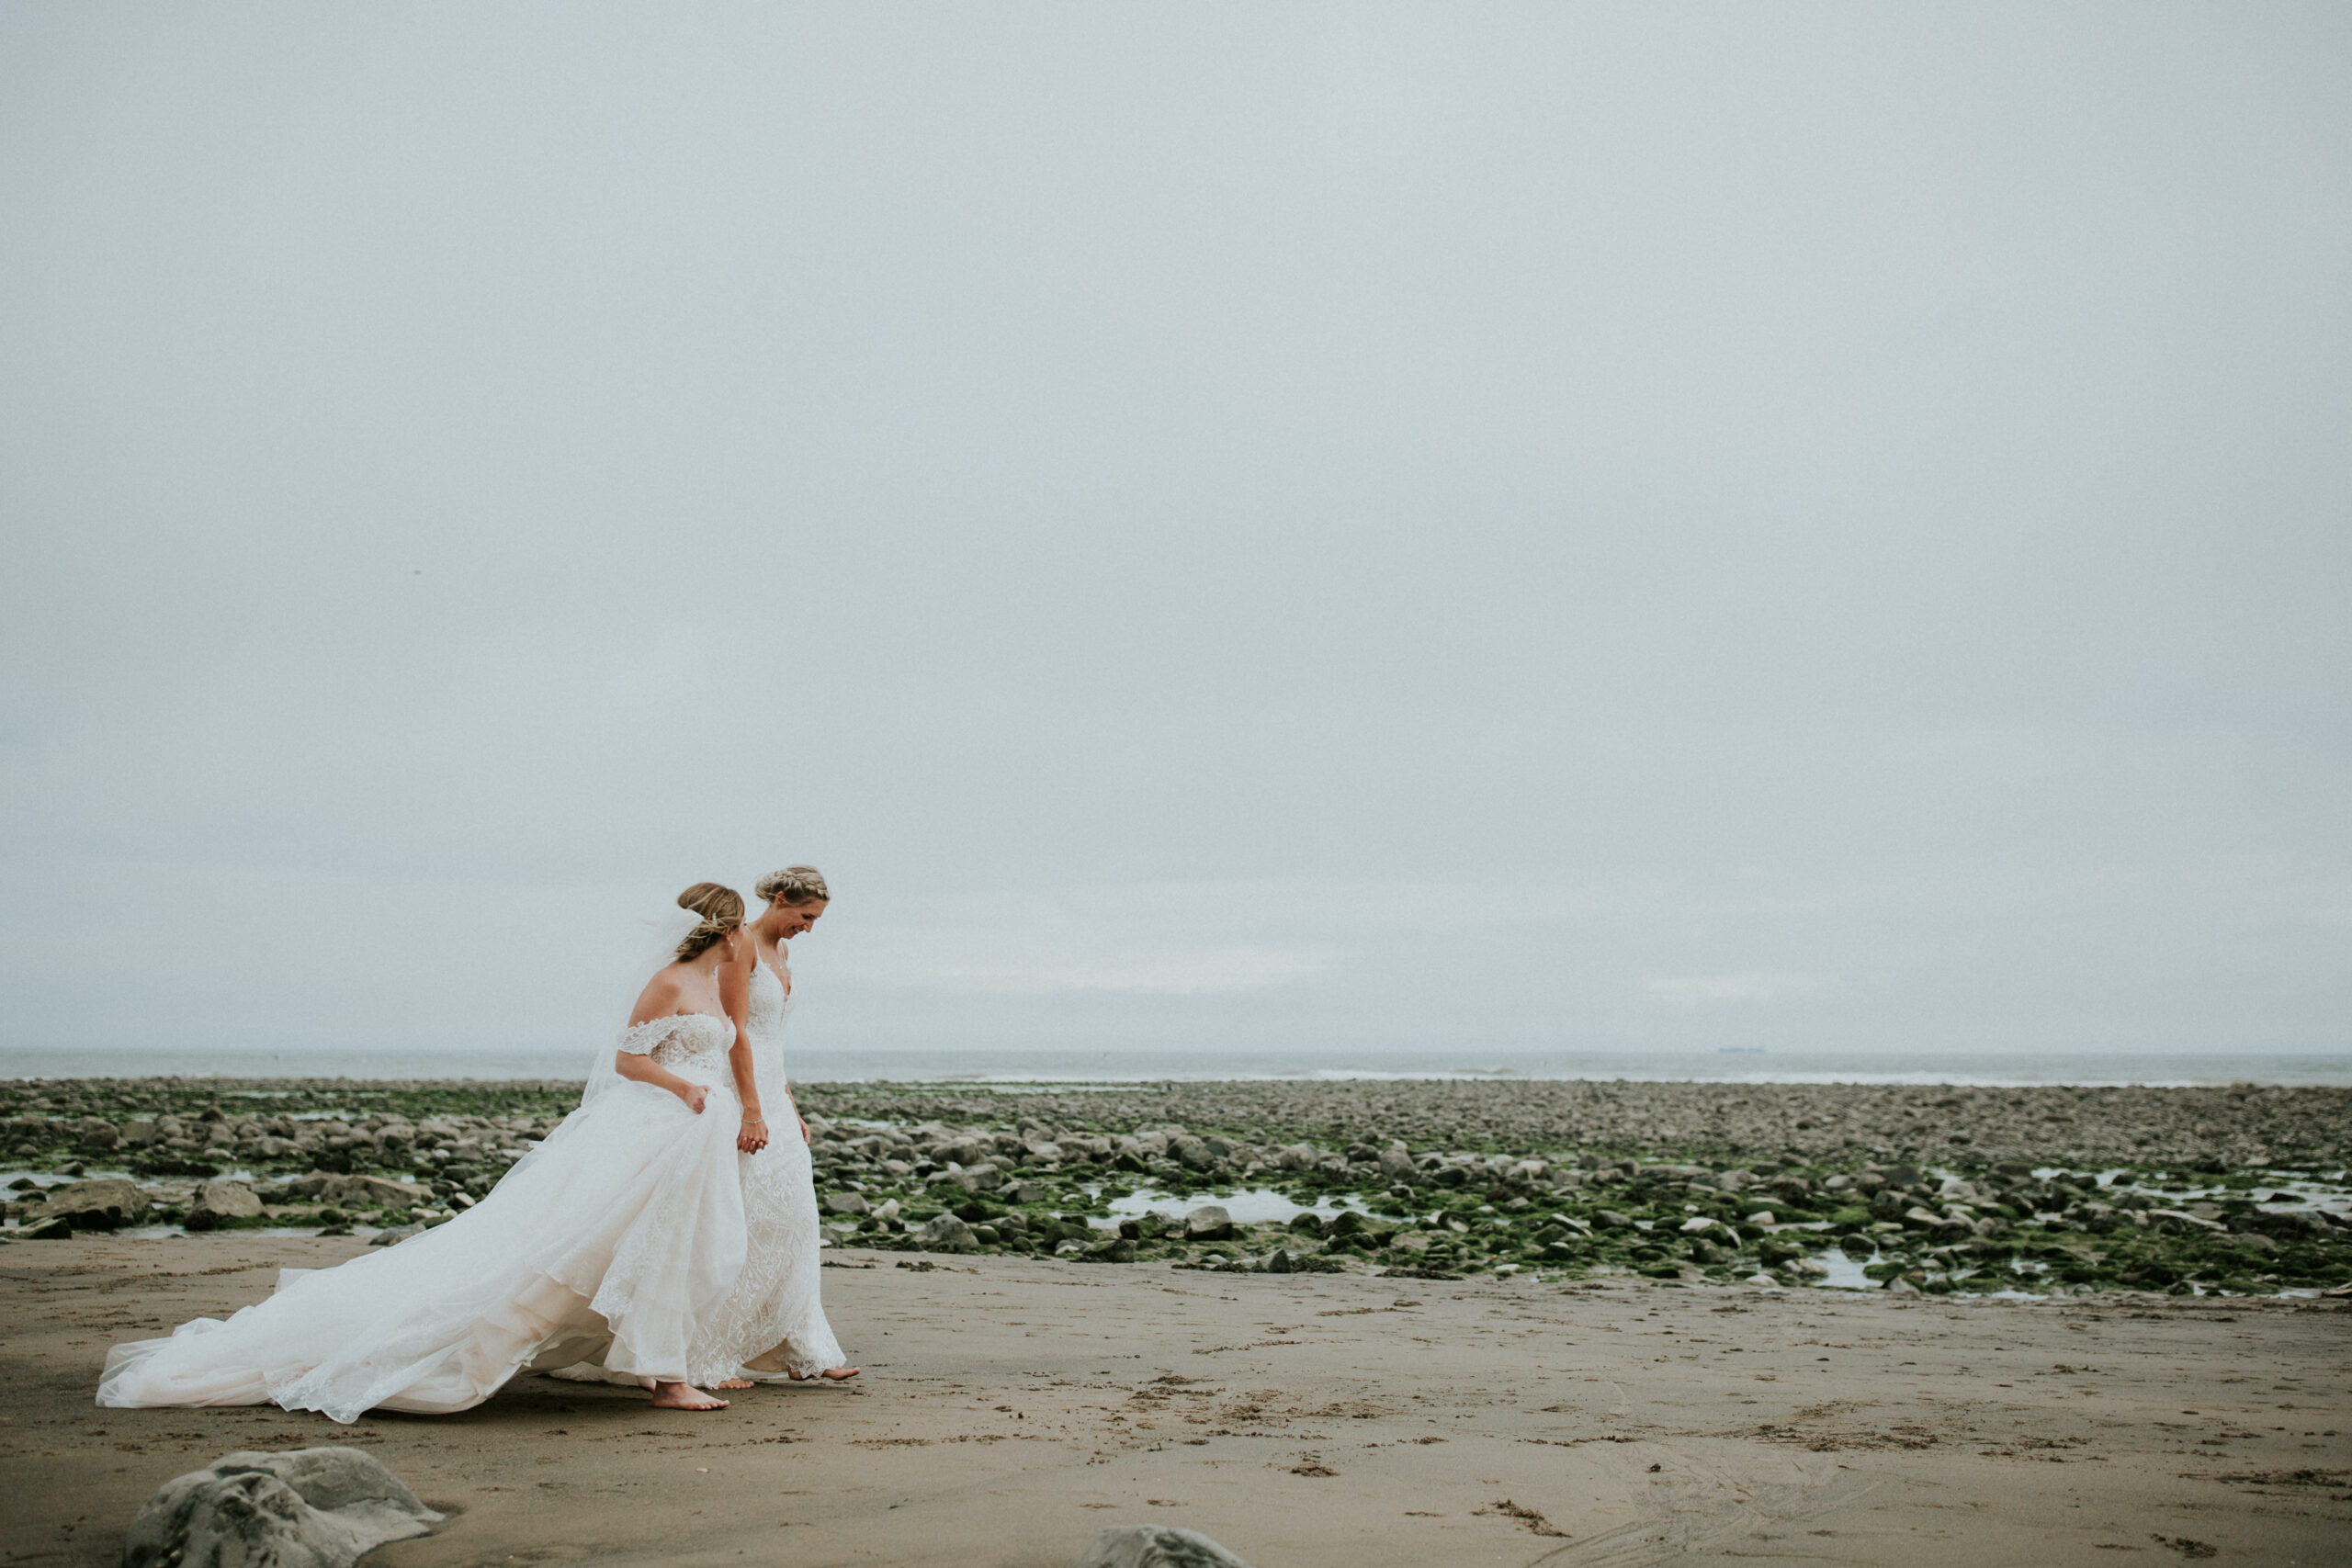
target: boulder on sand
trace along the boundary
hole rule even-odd
[[[427,1507],[375,1458],[356,1448],[321,1447],[277,1452],[240,1451],[166,1483],[141,1508],[125,1535],[123,1568],[345,1568],[379,1544],[424,1534],[445,1517]]]
[[[1205,1536],[1193,1531],[1146,1524],[1110,1527],[1097,1534],[1072,1568],[1250,1568],[1249,1564]]]
[[[264,1203],[251,1186],[242,1181],[216,1179],[201,1182],[197,1190],[186,1223],[187,1230],[198,1231],[218,1228],[224,1220],[255,1217],[264,1213]]]
[[[970,1226],[952,1213],[943,1213],[933,1218],[915,1233],[915,1239],[923,1249],[935,1251],[967,1252],[977,1250],[978,1242]]]
[[[138,1222],[148,1213],[150,1201],[132,1181],[116,1177],[73,1183],[49,1190],[46,1215],[65,1220],[74,1230],[111,1230]]]

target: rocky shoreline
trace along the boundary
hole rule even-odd
[[[987,1251],[1251,1271],[1378,1271],[1419,1278],[1526,1270],[1565,1279],[1631,1273],[1674,1280],[1869,1284],[1901,1292],[2162,1290],[2175,1294],[2335,1290],[2352,1282],[2352,1089],[2254,1087],[2155,1089],[1402,1080],[1070,1086],[808,1085],[798,1088],[832,1241],[910,1251]],[[14,1168],[0,1240],[60,1240],[88,1230],[375,1229],[386,1242],[462,1213],[577,1102],[577,1083],[146,1078],[26,1080],[0,1085],[0,1158]]]

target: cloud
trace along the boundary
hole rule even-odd
[[[1807,974],[1770,971],[1745,971],[1715,975],[1656,978],[1645,983],[1644,989],[1653,998],[1678,1005],[1692,1006],[1716,1003],[1766,1001],[1816,993],[1828,984],[1823,977]]]
[[[1251,946],[1184,948],[1127,946],[1094,952],[1044,954],[1018,951],[1001,958],[950,964],[934,971],[929,980],[949,987],[1003,994],[1036,996],[1075,992],[1102,992],[1170,996],[1207,995],[1267,989],[1313,976],[1327,966],[1322,955],[1303,952]]]
[[[12,7],[0,10],[0,1049],[109,1040],[303,1050],[597,1039],[630,975],[594,934],[693,882],[818,863],[839,897],[808,942],[795,1045],[1190,1042],[1467,1053],[1575,1044],[2341,1048],[2346,1021],[2352,570],[2352,319],[2348,10],[2042,8],[1988,16],[1728,13],[1703,29],[1639,8],[1402,8],[1335,49],[1320,11],[886,11]],[[104,931],[166,930],[128,966]]]

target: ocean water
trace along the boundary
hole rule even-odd
[[[2308,1051],[2076,1051],[1729,1050],[1661,1047],[1543,1051],[1426,1050],[1303,1051],[1035,1050],[810,1050],[792,1059],[797,1081],[961,1082],[1002,1085],[1225,1080],[1329,1080],[1419,1077],[1785,1083],[1864,1083],[1976,1086],[2270,1084],[2352,1086],[2352,1048]],[[0,1047],[0,1077],[155,1076],[481,1079],[584,1077],[581,1051],[286,1051],[58,1050]]]

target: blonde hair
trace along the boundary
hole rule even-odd
[[[675,950],[677,960],[684,962],[697,958],[742,924],[745,906],[739,893],[718,883],[703,882],[692,886],[677,897],[678,907],[702,917],[701,923],[690,931]]]
[[[793,865],[763,876],[755,886],[755,892],[763,900],[793,906],[831,899],[825,879],[816,867],[806,865]]]

